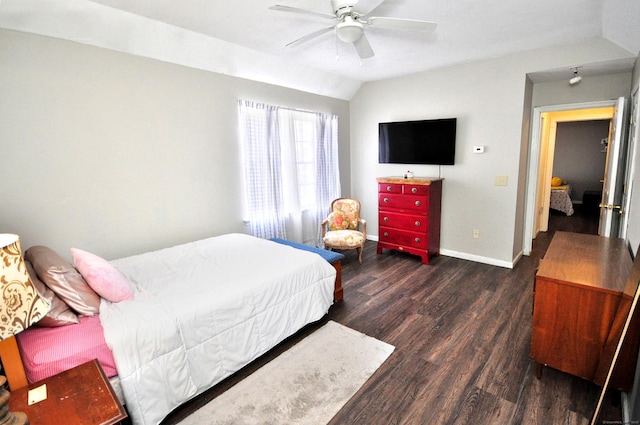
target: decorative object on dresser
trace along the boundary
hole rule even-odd
[[[430,257],[439,255],[442,184],[443,178],[425,178],[381,177],[376,179],[378,183],[379,219],[379,239],[376,253],[381,254],[383,249],[397,250],[420,256],[424,264],[429,264]]]
[[[321,223],[323,241],[326,249],[335,249],[342,250],[355,249],[359,251],[359,262],[362,263],[362,253],[366,239],[366,221],[360,217],[360,201],[350,198],[337,198],[331,204],[331,212],[327,218]]]
[[[9,381],[9,386],[12,391],[25,386],[27,383],[14,335],[22,331],[44,317],[50,307],[49,301],[42,298],[30,279],[22,254],[18,235],[10,234],[0,234],[0,286],[2,290],[2,302],[0,306],[0,357]],[[7,378],[0,376],[0,424],[29,424],[26,414],[20,412],[10,413],[7,405],[10,400],[10,394],[5,388]]]
[[[619,340],[621,329],[619,322],[624,323],[624,318],[620,319],[619,307],[622,302],[626,284],[632,269],[632,260],[624,240],[593,235],[564,232],[556,232],[535,277],[531,355],[537,366],[537,377],[541,377],[543,365],[572,374],[602,386],[613,355],[610,347],[616,334]],[[623,347],[615,372],[611,379],[611,386],[626,392],[631,388],[638,351],[638,340],[629,339]],[[631,332],[638,332],[638,323],[631,323]]]
[[[93,360],[14,392],[11,401],[11,406],[28,412],[34,425],[82,424],[87,425],[105,425],[118,424],[127,417],[126,413],[97,360]],[[40,391],[44,394],[42,400],[35,402],[31,401]]]

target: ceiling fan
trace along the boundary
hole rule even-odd
[[[373,50],[365,34],[365,28],[370,27],[375,28],[392,29],[427,33],[434,31],[436,27],[436,23],[422,20],[370,16],[366,13],[360,13],[355,10],[358,0],[331,0],[331,4],[334,15],[317,11],[282,5],[275,5],[270,7],[271,10],[283,11],[316,16],[336,20],[336,24],[311,33],[287,44],[288,47],[311,40],[333,30],[341,41],[348,43],[352,43],[361,59],[366,59],[374,56]]]

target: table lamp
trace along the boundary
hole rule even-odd
[[[18,235],[10,234],[0,234],[0,342],[3,346],[1,351],[4,369],[8,371],[7,363],[18,362],[22,366],[14,336],[42,318],[48,311],[50,307],[49,301],[40,297],[29,276],[23,259]],[[6,380],[5,376],[0,375],[0,424],[28,424],[28,417],[22,412],[9,412],[8,407],[10,395],[5,386]],[[7,345],[11,349],[5,349]],[[6,356],[7,351],[11,354]],[[11,353],[12,348],[15,353]]]

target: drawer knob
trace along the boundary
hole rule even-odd
[[[385,216],[383,219],[383,221],[388,222],[389,220],[389,218]]]
[[[415,221],[415,226],[417,227],[421,226],[421,222],[419,221]]]
[[[415,187],[414,186],[411,190],[411,192],[415,194],[416,193],[418,192],[417,188]]]
[[[388,203],[389,202],[389,198],[384,198],[383,201],[384,203]]]
[[[387,237],[389,236],[389,233],[388,232],[384,232],[384,236]]]
[[[421,239],[420,241],[420,238],[416,237],[415,240],[416,243],[420,243]]]
[[[420,205],[421,207],[421,201],[417,200],[419,201],[415,201],[415,205],[419,207]]]
[[[388,191],[392,191],[392,186],[387,186],[386,189]]]

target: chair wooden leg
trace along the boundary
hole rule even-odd
[[[362,265],[362,257],[363,249],[364,247],[362,246],[358,248],[359,254],[359,261]]]

